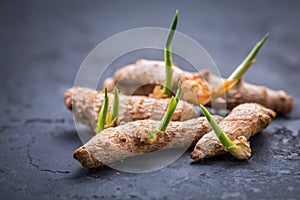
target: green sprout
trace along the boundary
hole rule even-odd
[[[100,110],[98,117],[97,127],[96,130],[96,134],[100,133],[103,129],[104,130],[106,119],[107,114],[108,110],[109,100],[107,92],[107,88],[105,86],[105,93],[104,102]]]
[[[119,109],[120,111],[119,102],[119,97],[118,90],[116,87],[114,90],[114,98],[113,103],[112,112],[109,119],[109,125],[112,126],[115,122],[119,115]]]
[[[178,89],[174,98],[174,96],[171,97],[167,110],[164,115],[160,123],[156,129],[157,130],[149,132],[149,139],[146,141],[151,144],[152,143],[160,136],[163,135],[164,131],[166,131],[167,128],[172,117],[174,113],[178,103],[182,95],[182,87],[180,81],[178,84]]]
[[[200,104],[200,107],[211,126],[214,131],[222,144],[225,148],[225,150],[231,153],[232,155],[238,159],[242,160],[247,159],[251,156],[251,150],[248,143],[247,142],[245,137],[241,137],[241,139],[238,139],[234,142],[222,131],[220,127],[217,123],[213,118],[209,112],[204,106]]]
[[[182,88],[180,83],[178,83],[178,89],[175,97],[173,96],[171,97],[167,110],[162,119],[159,125],[156,130],[156,131],[161,132],[159,131],[164,132],[166,130],[169,123],[170,122],[175,110],[180,99],[182,95]]]
[[[215,99],[220,96],[224,93],[228,91],[230,89],[240,80],[250,67],[255,61],[255,57],[265,42],[269,36],[268,32],[254,47],[248,55],[243,61],[234,71],[224,82],[224,83],[218,86],[214,91],[212,97],[213,95],[213,99]]]
[[[175,99],[177,102],[178,103],[182,95],[182,87],[180,82],[178,82],[178,87],[175,97]]]
[[[259,51],[260,49],[268,38],[269,37],[269,33],[267,33],[254,47],[252,50],[244,60],[235,70],[229,77],[227,80],[237,80],[242,78],[242,77],[248,69],[255,61],[255,57]]]
[[[152,139],[156,138],[155,137],[155,133],[154,132],[150,132],[149,134],[149,138]]]
[[[209,112],[204,106],[200,104],[200,107],[203,113],[212,127],[214,131],[220,140],[222,144],[226,147],[233,146],[235,145],[221,129],[217,123],[213,118]]]
[[[171,48],[171,44],[176,28],[178,20],[178,11],[177,9],[169,31],[165,47],[164,52],[165,67],[165,71],[166,75],[164,85],[162,92],[164,94],[168,95],[172,92],[170,91],[173,85],[173,77],[172,79],[173,73],[173,65]]]

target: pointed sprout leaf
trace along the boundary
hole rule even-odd
[[[98,117],[98,121],[96,130],[96,134],[100,133],[100,132],[105,129],[104,128],[106,120],[107,113],[108,111],[108,107],[109,101],[107,93],[107,89],[105,86],[105,93],[104,102],[100,110]]]
[[[200,104],[200,107],[203,113],[207,119],[214,131],[223,145],[226,147],[234,146],[235,145],[221,129],[217,123],[213,118],[209,112],[204,106]]]
[[[176,28],[178,20],[178,11],[177,9],[172,23],[173,24],[171,24],[167,39],[166,44],[164,51],[165,67],[165,74],[166,72],[164,86],[162,92],[164,94],[170,94],[170,90],[172,89],[173,81],[173,77],[172,79],[173,73],[173,65],[171,48],[171,44]]]
[[[119,97],[118,90],[116,87],[114,90],[114,97],[112,110],[112,114],[110,116],[109,123],[111,126],[111,122],[112,123],[118,118],[119,114],[120,107],[119,106]]]
[[[120,110],[119,105],[119,95],[118,90],[119,89],[115,88],[114,93],[114,99],[113,110],[112,114],[113,112],[113,119],[117,118],[119,115],[119,108]]]
[[[224,82],[223,84],[218,85],[215,89],[212,94],[212,99],[215,99],[222,95],[224,93],[231,89],[238,81],[238,80],[242,78],[243,76],[254,62],[255,62],[255,57],[269,36],[268,32],[254,47],[248,55],[244,60]]]
[[[254,62],[254,59],[257,54],[258,53],[260,49],[268,38],[269,37],[269,33],[267,33],[255,46],[245,59],[236,69],[229,77],[228,80],[237,79],[243,78],[242,77],[248,69]]]
[[[178,89],[176,95],[176,97],[172,96],[169,103],[167,110],[160,123],[156,130],[156,131],[160,131],[164,132],[167,128],[169,123],[170,122],[176,108],[178,102],[181,97],[182,91],[181,93],[182,89],[181,84],[178,84]]]
[[[178,84],[178,89],[176,93],[175,98],[177,102],[178,103],[182,95],[182,87],[180,81]]]
[[[171,25],[170,28],[166,43],[166,49],[170,49],[172,38],[173,40],[174,33],[176,29],[178,20],[178,11],[177,9]]]
[[[168,125],[171,120],[173,114],[176,108],[177,102],[174,97],[173,95],[170,100],[169,105],[165,114],[162,119],[160,124],[157,129],[157,131],[164,131],[166,130]]]
[[[234,141],[233,141],[224,133],[216,122],[213,118],[209,112],[204,106],[200,104],[200,106],[204,114],[214,131],[221,142],[225,148],[225,151],[228,151],[232,155],[238,159],[243,160],[248,159],[251,155],[251,149],[249,144],[247,141],[246,137],[242,136],[240,136]]]

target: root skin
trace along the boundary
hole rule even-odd
[[[269,125],[274,117],[276,116],[275,112],[259,104],[253,103],[246,103],[238,106],[234,108],[231,112],[219,125],[222,130],[231,140],[235,141],[240,139],[240,137],[244,137],[247,141],[252,136],[257,133],[261,131]],[[209,157],[216,155],[222,154],[226,152],[224,147],[219,140],[215,132],[211,131],[202,137],[197,143],[194,150],[191,154],[191,158],[197,161]]]

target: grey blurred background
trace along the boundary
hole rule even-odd
[[[194,199],[202,198],[209,199],[281,199],[285,198],[294,199],[299,198],[300,175],[299,164],[299,121],[300,113],[298,101],[300,96],[299,83],[300,48],[299,37],[300,2],[295,0],[282,1],[274,0],[258,1],[217,0],[209,1],[82,1],[77,0],[51,1],[26,0],[27,1],[0,1],[0,42],[1,46],[0,61],[0,110],[1,114],[0,129],[0,199],[96,199],[100,198],[119,199]],[[161,27],[168,28],[176,9],[179,9],[179,21],[177,30],[188,35],[203,45],[216,63],[224,77],[228,76],[242,60],[253,46],[265,33],[270,32],[270,37],[257,57],[257,61],[245,76],[246,81],[286,91],[296,98],[294,111],[290,114],[277,118],[267,130],[252,139],[253,157],[247,162],[239,162],[228,156],[211,159],[201,164],[192,164],[188,152],[177,161],[166,168],[149,174],[129,174],[116,171],[106,167],[95,170],[84,170],[72,157],[72,151],[82,144],[77,136],[72,117],[63,104],[63,92],[73,85],[76,73],[81,63],[88,53],[100,42],[117,33],[139,27]],[[115,68],[132,62],[145,53],[141,52],[124,58]],[[162,55],[152,54],[157,59],[162,59]]]

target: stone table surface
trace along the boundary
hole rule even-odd
[[[300,199],[300,142],[300,92],[299,88],[300,58],[299,26],[300,12],[300,5],[299,1],[167,1],[79,1],[75,0],[61,1],[7,1],[0,2],[0,42],[1,46],[0,63],[0,104],[1,119],[0,124],[0,199]],[[190,150],[169,166],[150,173],[135,174],[122,172],[106,167],[90,170],[82,168],[78,162],[72,158],[73,151],[82,144],[77,134],[72,116],[63,103],[63,92],[73,85],[78,68],[88,53],[99,43],[112,35],[132,28],[143,27],[168,27],[176,8],[180,11],[178,30],[188,35],[204,46],[216,63],[224,77],[228,76],[250,49],[268,31],[271,36],[257,57],[257,62],[249,71],[245,77],[247,81],[286,91],[294,97],[295,107],[291,113],[277,117],[268,128],[251,139],[253,155],[247,162],[240,162],[228,155],[208,159],[202,163],[193,163],[189,157]],[[133,62],[136,57],[127,57],[123,64]]]

